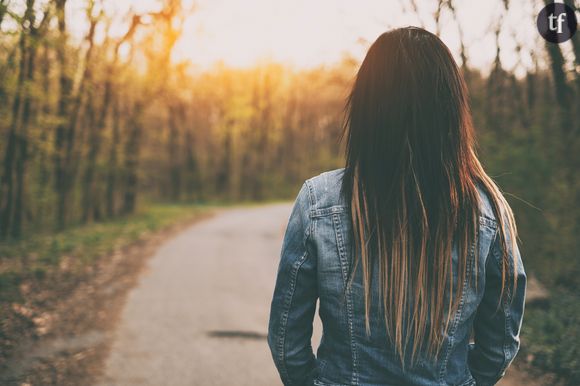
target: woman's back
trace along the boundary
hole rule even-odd
[[[371,307],[370,337],[365,331],[363,286],[361,277],[356,275],[351,286],[347,288],[348,274],[352,268],[353,257],[352,222],[347,206],[339,192],[344,169],[337,169],[307,180],[297,199],[295,209],[290,221],[293,234],[305,235],[305,250],[300,246],[303,240],[293,237],[285,239],[284,250],[299,250],[304,254],[288,266],[281,265],[282,282],[290,281],[291,285],[277,294],[283,298],[273,301],[270,341],[278,367],[287,372],[286,384],[303,384],[302,376],[312,376],[304,384],[329,385],[471,385],[478,379],[478,385],[492,384],[500,378],[517,352],[525,285],[523,266],[519,264],[518,292],[511,306],[507,305],[495,313],[498,302],[501,277],[497,237],[497,223],[486,194],[480,190],[482,202],[478,234],[478,270],[474,269],[474,252],[468,272],[468,280],[477,280],[477,287],[460,282],[465,289],[458,308],[453,317],[440,357],[435,361],[421,359],[411,368],[402,369],[396,350],[389,342],[380,308],[375,302]],[[316,298],[319,298],[319,314],[323,324],[323,335],[315,360],[308,350]],[[477,345],[468,345],[473,326]],[[290,321],[295,327],[289,331],[284,326],[283,320]],[[376,299],[380,290],[376,284],[372,289]],[[314,373],[303,372],[307,362]],[[453,257],[455,268],[457,256],[455,251]]]

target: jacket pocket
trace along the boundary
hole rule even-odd
[[[314,381],[314,385],[317,386],[348,386],[348,385],[333,383],[328,383],[318,380],[320,379],[315,379]]]
[[[462,383],[457,386],[476,386],[476,382],[474,378],[471,377]]]

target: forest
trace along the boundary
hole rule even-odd
[[[81,37],[70,32],[70,0],[0,0],[0,238],[3,243],[16,243],[35,234],[54,234],[69,229],[130,216],[151,202],[228,203],[291,199],[305,178],[343,165],[343,152],[339,139],[342,130],[344,102],[360,61],[347,54],[337,63],[309,68],[299,68],[272,61],[241,69],[219,62],[209,71],[197,71],[186,61],[174,61],[172,53],[187,16],[196,10],[178,0],[164,0],[156,10],[142,13],[129,11],[117,26],[100,0],[79,1],[86,26]],[[566,44],[551,44],[539,38],[531,56],[533,65],[518,73],[501,61],[502,50],[509,49],[520,55],[520,44],[502,48],[499,37],[505,27],[500,21],[488,28],[496,43],[494,63],[488,72],[472,66],[463,41],[456,56],[468,83],[481,158],[490,175],[498,182],[516,213],[522,254],[529,274],[549,289],[549,301],[528,306],[521,358],[542,371],[552,372],[570,384],[580,378],[580,209],[580,107],[580,39],[577,35]],[[438,30],[441,16],[454,20],[456,0],[432,0],[435,11],[428,23]],[[507,13],[513,2],[502,0],[503,11]],[[417,12],[417,3],[411,0],[408,12]],[[540,10],[543,2],[528,0],[530,4]],[[17,259],[22,256],[0,256],[0,260]],[[124,30],[113,35],[114,27]],[[564,1],[574,8],[574,0]]]

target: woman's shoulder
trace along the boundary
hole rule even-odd
[[[344,206],[344,201],[341,196],[341,192],[342,178],[344,174],[344,167],[323,172],[306,180],[305,183],[308,188],[311,198],[311,202],[313,205],[313,209],[320,209],[332,207],[339,207]]]
[[[479,205],[480,221],[495,228],[497,227],[497,218],[494,209],[493,195],[489,191],[481,182],[476,184],[479,196]]]
[[[347,208],[341,193],[342,180],[344,175],[345,168],[339,168],[326,171],[307,179],[304,184],[308,192],[310,205],[312,210],[324,211],[333,207],[335,211]],[[480,221],[495,228],[497,225],[496,215],[494,210],[493,197],[483,184],[479,183],[476,184],[479,197],[479,203]]]

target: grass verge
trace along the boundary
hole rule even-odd
[[[180,222],[189,220],[210,210],[208,206],[177,204],[153,204],[134,215],[105,222],[96,223],[68,229],[59,233],[34,235],[21,240],[0,243],[0,303],[23,301],[21,287],[27,280],[41,281],[45,278],[50,277],[57,271],[65,272],[70,275],[83,271],[98,260],[100,256],[107,255],[146,238],[150,234]]]

